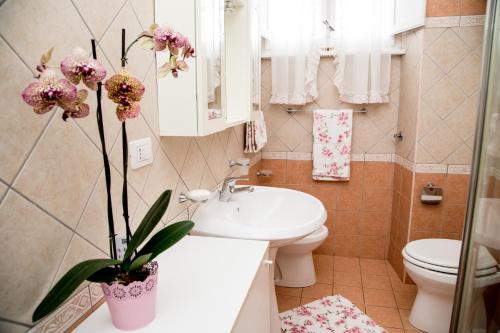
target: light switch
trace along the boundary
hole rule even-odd
[[[136,169],[150,164],[153,162],[152,149],[152,143],[151,138],[146,138],[141,139],[137,140],[131,141],[130,140],[129,145],[130,161],[131,169]]]

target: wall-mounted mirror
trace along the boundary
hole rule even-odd
[[[250,16],[249,23],[250,21],[250,35],[252,50],[252,111],[260,111],[260,100],[261,96],[260,92],[261,76],[261,49],[260,18],[260,2],[256,0],[251,1]]]
[[[222,99],[225,82],[222,79],[222,74],[224,63],[224,3],[220,0],[206,0],[201,2],[201,14],[200,18],[202,27],[200,36],[204,54],[204,66],[206,66],[207,102],[207,106],[208,110],[207,114],[208,120],[212,120],[223,117],[223,103]]]

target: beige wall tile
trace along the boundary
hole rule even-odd
[[[243,152],[244,147],[244,143],[239,142],[234,130],[231,128],[229,131],[229,135],[226,150],[226,154],[228,158],[233,159],[243,158],[246,156]]]
[[[27,0],[5,2],[0,11],[0,33],[32,69],[39,63],[40,56],[50,48],[55,46],[52,59],[55,64],[64,56],[71,53],[75,46],[85,47],[90,44],[91,35],[77,11],[70,1],[47,0],[34,2]]]
[[[463,103],[451,114],[447,117],[445,121],[449,128],[463,140],[465,140],[474,134],[476,125],[477,107],[470,98]]]
[[[481,58],[474,53],[471,53],[466,57],[451,71],[450,76],[451,80],[457,84],[464,91],[467,96],[471,96],[479,90],[480,84]]]
[[[152,205],[156,200],[165,190],[170,189],[174,191],[177,185],[179,178],[179,176],[162,149],[159,149],[156,155],[155,160],[143,191],[142,197],[148,205]]]
[[[106,253],[109,253],[109,234],[107,214],[107,199],[105,179],[104,173],[102,173],[97,184],[85,209],[76,229],[79,234]],[[122,203],[121,196],[122,194],[123,178],[113,167],[111,170],[111,183],[112,195],[113,215],[115,223],[115,231],[118,236],[124,236],[126,232],[123,215]],[[131,221],[139,201],[139,196],[129,185],[128,190],[128,195],[129,215]]]
[[[302,128],[295,119],[291,118],[278,130],[277,134],[278,138],[289,148],[289,151],[294,151],[302,141],[306,137],[310,134]]]
[[[162,148],[166,153],[168,157],[174,166],[176,170],[181,171],[184,164],[185,160],[192,138],[188,137],[161,137],[161,142]],[[212,140],[208,141],[208,137],[202,137],[206,139],[197,138],[197,140],[201,139],[206,144],[201,145],[203,153],[206,149],[207,155],[204,157],[208,157],[208,153],[211,147]],[[209,139],[213,139],[212,135]]]
[[[427,93],[423,95],[423,98],[428,105],[443,119],[449,114],[457,108],[465,99],[464,93],[459,88],[455,86],[451,79],[446,77],[440,81],[431,89]]]
[[[148,30],[149,26],[154,23],[154,0],[129,0],[138,18],[143,30]],[[159,25],[166,24],[166,22],[158,22]]]
[[[80,235],[75,234],[72,239],[70,243],[67,251],[63,259],[56,275],[52,283],[52,286],[69,270],[75,265],[85,260],[94,259],[104,258],[109,257],[86,240],[79,236]]]
[[[0,310],[2,317],[31,325],[31,316],[36,306],[44,296],[51,284],[71,237],[71,231],[59,223],[22,197],[10,190],[0,207],[0,248],[3,254],[0,260],[4,269],[0,270],[0,277],[3,282],[3,286],[0,290]]]
[[[191,144],[186,157],[186,161],[182,170],[181,176],[184,181],[189,189],[191,190],[199,188],[200,184],[203,174],[203,170],[208,167],[202,154],[195,140],[192,140]]]
[[[425,50],[426,54],[446,73],[450,71],[467,53],[469,49],[463,40],[459,38],[455,32],[451,29],[446,29],[432,44],[432,45]]]
[[[97,40],[101,39],[104,33],[126,1],[127,0],[115,0],[107,1],[105,11],[102,7],[102,3],[98,0],[75,0],[73,2],[76,7],[88,26],[93,35]]]
[[[230,173],[229,166],[229,159],[226,155],[223,144],[216,136],[213,141],[218,143],[217,144],[213,144],[210,151],[209,156],[207,160],[208,165],[217,183],[222,182],[224,178]]]
[[[159,131],[159,112],[157,100],[156,75],[156,69],[155,62],[153,62],[150,67],[143,83],[146,88],[144,95],[141,101],[141,112],[144,118],[148,124],[153,133],[158,135]]]
[[[126,28],[126,39],[128,44],[134,39],[143,31],[130,3],[127,1],[104,35],[100,42],[100,44],[115,70],[119,70],[121,66],[121,29]],[[154,57],[154,52],[137,47],[132,47],[128,55],[128,60],[127,69],[132,75],[142,80],[144,79],[150,64]]]
[[[4,114],[0,123],[0,157],[3,162],[0,171],[0,178],[10,183],[14,178],[43,129],[52,115],[51,113],[40,116],[34,113],[29,106],[23,102],[20,93],[29,82],[33,80],[31,72],[5,43],[2,38],[0,40],[0,54],[2,61],[0,64],[0,76],[9,80],[1,80],[0,87],[2,94],[0,94],[0,105],[4,106],[2,114]]]
[[[4,195],[8,189],[7,185],[6,185],[2,182],[0,182],[0,203],[2,199],[3,199]]]
[[[444,125],[438,127],[433,130],[426,136],[420,140],[420,142],[428,153],[435,158],[436,162],[439,163],[443,162],[447,156],[461,145],[461,141],[459,137],[450,130],[448,126]]]
[[[58,112],[55,116],[25,165],[14,185],[14,187],[34,201],[70,227],[75,227],[78,220],[97,180],[99,173],[102,168],[102,163],[99,151],[81,131],[72,119],[65,122],[61,119],[61,112]]]
[[[26,333],[29,328],[29,326],[25,326],[19,325],[12,323],[4,321],[0,321],[0,332],[17,333]]]

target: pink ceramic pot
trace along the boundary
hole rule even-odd
[[[155,319],[157,275],[158,264],[154,261],[151,265],[151,274],[142,282],[138,281],[131,283],[127,286],[119,284],[114,284],[110,285],[106,283],[100,283],[111,314],[111,318],[114,326],[119,329],[124,330],[136,330],[145,327]]]

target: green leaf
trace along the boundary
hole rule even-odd
[[[161,230],[157,233],[145,244],[143,248],[139,251],[138,256],[148,253],[152,254],[149,260],[153,260],[157,256],[172,246],[188,234],[190,230],[194,227],[194,223],[191,221],[181,221],[168,226]]]
[[[160,195],[160,196],[152,206],[135,232],[132,237],[128,245],[124,256],[124,260],[129,259],[132,254],[137,248],[149,235],[154,229],[160,220],[163,216],[168,207],[171,196],[172,190],[167,190]]]
[[[152,255],[152,253],[148,253],[143,255],[142,255],[135,258],[131,264],[129,270],[132,271],[133,271],[141,267],[149,261]]]
[[[72,268],[63,276],[49,292],[36,309],[32,317],[33,322],[38,321],[55,310],[72,294],[81,283],[94,273],[105,267],[121,263],[121,261],[112,259],[93,259],[91,260],[83,261]]]

